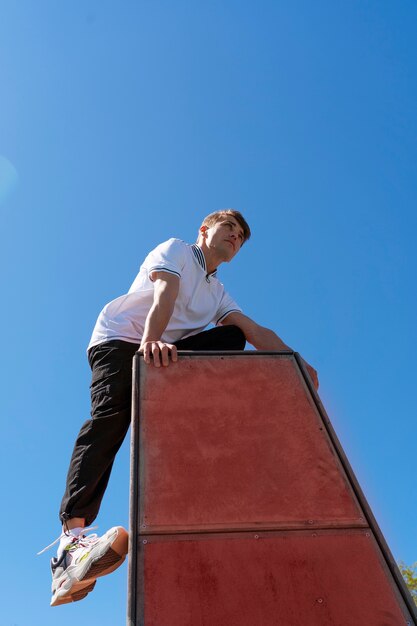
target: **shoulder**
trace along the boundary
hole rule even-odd
[[[188,246],[187,245],[183,240],[176,238],[171,238],[156,246],[154,249],[157,250],[162,249],[160,250],[179,249],[184,249]]]
[[[187,262],[187,245],[183,240],[172,238],[155,247],[148,255],[145,260],[142,267],[149,273],[154,271],[161,270],[171,271],[180,276]]]
[[[185,255],[188,247],[189,247],[185,242],[179,239],[175,238],[171,238],[159,244],[149,253],[148,257],[152,257],[159,256],[168,257],[172,256],[176,257]]]

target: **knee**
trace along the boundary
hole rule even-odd
[[[246,339],[244,334],[242,330],[237,326],[233,325],[224,326],[224,328],[227,329],[227,349],[232,350],[244,350],[246,343]]]

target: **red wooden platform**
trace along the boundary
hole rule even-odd
[[[128,626],[142,626],[372,626],[417,625],[416,610],[317,395],[299,357],[291,353],[238,353],[180,353],[179,361],[162,370],[144,364],[140,355],[135,356],[133,412]]]

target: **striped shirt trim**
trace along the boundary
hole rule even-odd
[[[239,309],[231,309],[225,313],[216,321],[216,325],[217,325],[226,317],[231,313],[234,312],[241,312],[241,310]]]
[[[207,274],[207,270],[206,261],[203,253],[199,246],[196,244],[192,244],[191,247],[195,257],[202,268],[206,273],[206,277],[208,278],[210,276],[216,277],[217,273],[217,269],[212,272],[213,273]]]
[[[181,274],[173,270],[163,267],[156,266],[154,267],[149,268],[148,273],[149,279],[150,277],[150,276],[153,272],[158,271],[170,273],[175,275],[181,278]]]

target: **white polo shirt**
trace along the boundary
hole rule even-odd
[[[217,324],[232,311],[242,311],[235,301],[229,296],[216,276],[216,271],[208,275],[204,254],[196,244],[189,245],[178,239],[172,238],[156,247],[146,258],[128,293],[112,301],[103,308],[96,323],[88,348],[110,340],[118,339],[139,344],[142,338],[147,315],[153,303],[154,285],[151,278],[153,272],[162,271],[178,275],[180,279],[179,291],[172,315],[160,340],[170,343],[203,331],[210,323]]]

